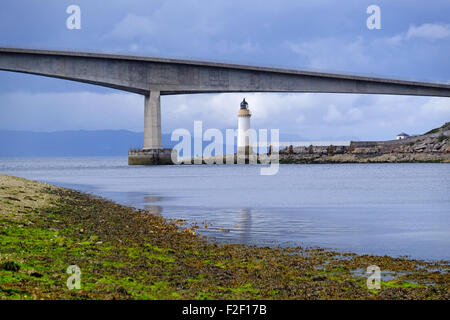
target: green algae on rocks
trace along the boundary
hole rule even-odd
[[[195,228],[181,227],[179,221],[171,221],[145,211],[119,205],[110,201],[70,190],[19,178],[0,175],[0,299],[7,299],[449,299],[449,261],[430,262],[383,256],[362,255],[329,251],[323,249],[254,247],[235,244],[220,245],[206,240],[195,233]],[[371,265],[378,265],[382,271],[381,288],[377,290],[367,288],[365,269]],[[70,290],[67,286],[67,267],[77,265],[81,271],[81,286],[79,290]]]

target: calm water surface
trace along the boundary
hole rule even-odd
[[[353,252],[383,255],[407,255],[413,258],[450,260],[450,164],[353,164],[331,165],[281,165],[278,175],[272,176],[259,176],[260,167],[249,165],[219,166],[128,166],[126,157],[109,158],[38,158],[0,159],[0,172],[68,187],[102,196],[123,204],[145,209],[169,218],[180,218],[201,224],[205,221],[210,227],[201,233],[224,241],[262,245],[295,245],[316,246]],[[220,227],[231,232],[220,232]]]

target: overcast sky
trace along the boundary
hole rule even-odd
[[[344,0],[278,1],[190,0],[112,0],[104,1],[82,0],[2,0],[0,14],[0,46],[102,52],[215,61],[367,75],[395,78],[450,83],[450,0],[390,0],[386,1]],[[193,128],[193,120],[204,120],[204,128],[234,128],[237,124],[236,116],[240,101],[245,95],[253,113],[252,126],[260,128],[279,128],[282,133],[298,134],[306,139],[389,139],[403,131],[412,134],[423,133],[450,120],[450,99],[400,96],[333,94],[254,94],[179,95],[162,98],[162,131],[168,133],[177,128]],[[143,96],[74,82],[0,71],[0,129],[42,131],[119,129],[143,131]],[[67,30],[66,25],[66,8],[73,3],[81,7],[81,30]],[[381,30],[370,30],[366,27],[367,7],[373,3],[381,7]]]

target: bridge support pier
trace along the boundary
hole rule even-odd
[[[144,123],[144,149],[161,149],[162,142],[161,141],[161,115],[160,92],[158,91],[151,91],[150,94],[145,96]]]
[[[160,91],[151,90],[149,95],[145,95],[144,124],[144,145],[143,149],[133,150],[129,150],[128,157],[128,165],[154,165],[173,164],[172,157],[172,149],[162,148],[161,127],[161,114]]]

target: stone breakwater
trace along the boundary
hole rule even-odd
[[[435,129],[423,135],[411,137],[407,139],[386,141],[352,141],[349,146],[306,146],[298,147],[290,146],[280,150],[280,163],[353,163],[384,162],[450,162],[450,123],[447,123],[440,128]]]

